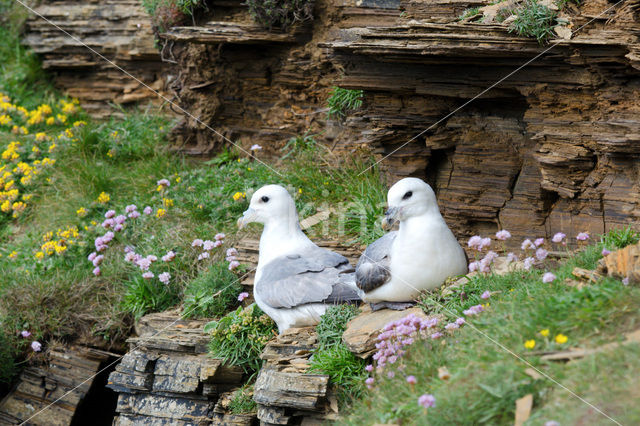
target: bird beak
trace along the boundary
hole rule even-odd
[[[400,210],[396,207],[391,207],[385,212],[385,216],[381,224],[383,231],[387,231],[391,230],[395,222],[396,222],[399,211]]]
[[[253,222],[255,220],[256,216],[256,212],[253,208],[248,208],[243,214],[243,216],[238,219],[237,224],[238,228],[241,229],[249,223]]]

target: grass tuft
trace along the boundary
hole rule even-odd
[[[346,89],[338,87],[334,87],[328,100],[329,111],[328,113],[330,117],[344,118],[349,111],[353,111],[358,109],[362,106],[364,94],[363,90],[358,90]]]
[[[536,0],[527,0],[513,12],[517,17],[511,24],[509,28],[509,32],[514,32],[521,36],[535,37],[539,44],[544,44],[553,34],[553,28],[556,24],[556,19],[557,13],[546,6],[540,3]]]

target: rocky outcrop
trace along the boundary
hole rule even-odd
[[[609,3],[589,0],[570,12],[573,29],[589,24],[572,38],[553,40],[554,48],[515,73],[509,74],[544,50],[535,40],[510,35],[504,25],[460,22],[456,19],[465,9],[485,5],[477,1],[420,2],[389,1],[317,1],[314,21],[287,32],[257,30],[240,3],[214,3],[214,11],[200,27],[174,28],[160,37],[175,42],[174,51],[181,77],[174,87],[182,103],[229,138],[247,146],[258,141],[273,152],[291,137],[312,130],[335,150],[348,153],[363,147],[379,156],[391,182],[405,176],[419,176],[429,181],[436,190],[444,216],[461,240],[475,233],[491,233],[507,227],[517,239],[563,230],[569,235],[584,231],[598,233],[632,222],[640,216],[639,151],[638,88],[638,14],[635,0],[630,0],[598,18]],[[364,107],[341,121],[326,118],[326,100],[333,85],[365,91]],[[174,133],[180,144],[193,152],[210,152],[224,142],[196,123],[186,118]]]
[[[17,385],[0,403],[0,424],[7,425],[15,425],[20,424],[65,426],[71,424],[73,420],[79,421],[79,417],[74,417],[85,400],[92,385],[100,368],[113,354],[95,349],[80,347],[69,347],[65,348],[50,348],[47,354],[48,360],[48,365],[33,365],[26,368],[19,377]],[[103,400],[103,406],[108,403]]]
[[[177,311],[144,316],[136,327],[138,337],[127,340],[131,347],[110,375],[107,386],[119,394],[116,410],[118,414],[113,424],[119,425],[147,424],[164,425],[250,424],[251,416],[248,423],[237,423],[243,416],[235,416],[217,408],[217,403],[222,395],[240,387],[244,378],[241,368],[227,365],[223,360],[210,358],[207,353],[207,344],[209,339],[202,329],[205,321],[181,320]]]
[[[27,22],[25,42],[41,57],[43,68],[52,74],[55,84],[70,96],[78,98],[86,111],[96,116],[107,116],[113,113],[110,103],[125,105],[136,103],[155,102],[159,104],[161,100],[152,92],[123,72],[128,72],[155,90],[162,90],[168,76],[161,60],[161,54],[155,44],[150,19],[138,0],[77,1],[73,0],[46,0],[33,7],[35,11],[49,21],[37,16],[31,16]],[[90,49],[104,56],[110,63],[93,53]]]

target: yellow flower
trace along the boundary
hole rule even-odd
[[[44,253],[42,251],[38,251],[35,255],[35,258],[38,259],[42,259],[44,257]]]
[[[568,338],[567,336],[562,334],[557,334],[555,338],[556,343],[561,344],[563,344],[567,342]]]
[[[113,149],[111,149],[107,151],[107,156],[111,158],[113,158],[115,153],[115,150]]]
[[[181,181],[181,177],[177,176],[179,177],[176,177],[175,181],[177,182],[175,183],[180,183]]]
[[[32,148],[32,152],[37,153],[41,152],[40,151],[40,150],[37,146],[33,146]]]
[[[7,125],[12,123],[11,117],[9,115],[3,114],[4,115],[0,115],[0,125]]]
[[[55,118],[53,117],[48,117],[45,122],[46,124],[50,126],[50,125],[54,125],[55,123]]]
[[[18,253],[16,251],[12,251],[9,255],[9,258],[14,259],[17,257]]]
[[[79,120],[81,121],[76,121],[73,123],[73,127],[79,127],[83,126],[87,124],[85,121]]]
[[[47,137],[46,133],[42,132],[39,132],[35,134],[35,140],[39,142],[47,140],[48,137]]]
[[[301,194],[302,194],[302,190],[303,189],[299,188],[298,193]]]
[[[79,217],[85,217],[88,213],[88,212],[84,207],[80,207],[76,212]]]
[[[526,349],[532,349],[535,347],[536,343],[534,339],[530,339],[525,341],[524,345]]]
[[[53,236],[53,231],[50,231],[43,235],[43,241],[47,242],[51,240]]]
[[[22,197],[23,201],[29,201],[33,196],[33,194],[24,194]]]
[[[56,147],[56,145],[57,144],[53,143],[49,146],[48,151],[49,153],[50,151],[50,153],[54,151]]]
[[[241,199],[246,197],[246,193],[238,192],[236,192],[232,197],[234,201],[237,201]]]
[[[550,332],[549,329],[543,329],[538,332],[544,337],[547,337],[548,336]]]
[[[26,205],[24,202],[20,201],[16,202],[15,201],[12,205],[13,213],[13,217],[16,217],[25,210],[27,206]]]
[[[9,213],[11,210],[11,203],[9,200],[5,200],[0,206],[0,210],[5,213]]]
[[[67,120],[67,116],[63,114],[57,114],[56,117],[61,124],[65,124]]]
[[[159,208],[156,213],[156,217],[158,218],[162,217],[166,214],[166,210],[161,208]]]
[[[166,188],[162,185],[158,185],[156,189],[156,191],[160,192],[164,190],[162,189]]]
[[[98,202],[102,204],[105,204],[110,201],[110,195],[107,193],[103,191],[104,192],[101,192],[97,199]]]
[[[174,206],[174,201],[172,199],[164,198],[163,199],[163,203],[165,207],[170,207]]]

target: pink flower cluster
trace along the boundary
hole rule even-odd
[[[231,271],[235,270],[236,268],[240,266],[240,264],[236,257],[238,253],[237,249],[233,248],[229,248],[226,252],[226,259],[229,263],[228,269]]]
[[[203,252],[198,255],[198,260],[206,259],[210,257],[210,251],[214,248],[222,246],[224,242],[224,238],[226,237],[224,233],[219,233],[214,236],[215,241],[207,240],[203,240],[198,238],[193,240],[191,247],[198,247],[202,248]]]
[[[377,338],[376,348],[377,352],[372,356],[380,370],[389,364],[394,364],[405,352],[405,348],[413,343],[422,331],[434,328],[438,322],[437,318],[424,319],[411,314],[401,319],[390,323],[384,327],[383,331]]]

